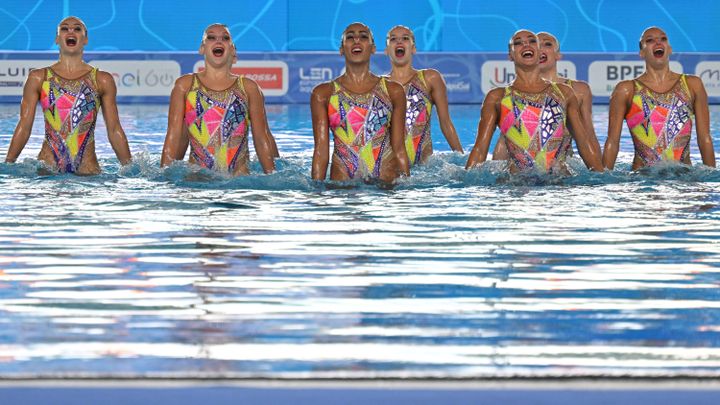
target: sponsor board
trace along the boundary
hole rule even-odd
[[[486,94],[491,90],[497,87],[504,87],[510,85],[515,78],[514,62],[505,60],[493,60],[483,63],[481,69],[481,86],[482,92]],[[577,79],[576,68],[575,63],[568,61],[557,61],[557,71],[559,76],[575,80]]]
[[[633,79],[645,72],[645,61],[621,61],[615,60],[611,61],[603,60],[591,62],[588,70],[589,82],[593,96],[610,96],[618,82]],[[679,62],[670,61],[670,69],[675,72],[682,73],[684,69]]]
[[[288,91],[288,66],[286,62],[278,60],[245,60],[236,62],[230,70],[235,74],[242,75],[255,81],[261,88],[265,96],[277,97],[286,95]],[[198,72],[204,70],[204,61],[200,60],[194,64],[193,72]]]
[[[720,96],[720,61],[704,61],[696,64],[695,74],[701,78],[702,80],[707,92],[708,96],[712,97],[716,97]]]
[[[23,87],[30,71],[36,68],[45,67],[55,62],[51,60],[25,60],[21,59],[15,60],[10,59],[8,60],[0,60],[0,96],[22,96]]]
[[[89,62],[92,65],[111,74],[115,80],[118,96],[169,96],[172,90],[175,80],[180,77],[181,73],[180,65],[176,61],[168,60],[149,61],[145,60],[94,60]]]
[[[298,68],[298,91],[302,93],[311,93],[315,86],[324,82],[333,80],[333,79],[343,73],[335,74],[332,67],[326,66],[315,66],[311,67],[302,67]]]
[[[444,73],[443,77],[446,83],[446,88],[448,93],[471,93],[471,84],[466,75],[459,73]]]

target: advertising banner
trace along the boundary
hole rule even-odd
[[[343,58],[336,52],[285,52],[281,53],[240,53],[232,71],[255,80],[262,89],[268,103],[308,103],[313,88],[323,82],[332,80],[344,72]],[[167,102],[175,81],[180,75],[201,71],[204,60],[195,52],[88,52],[85,56],[89,63],[112,74],[116,81],[119,102]],[[515,78],[513,65],[505,52],[483,53],[420,53],[415,55],[413,63],[416,68],[432,68],[442,73],[446,83],[449,101],[453,103],[482,103],[485,94],[494,88],[510,84]],[[566,53],[558,64],[559,75],[573,79],[587,81],[592,89],[595,103],[607,103],[616,84],[623,80],[631,80],[644,72],[644,64],[635,53]],[[24,80],[32,69],[53,64],[57,57],[57,52],[12,52],[0,54],[0,102],[20,102]],[[710,102],[720,104],[720,53],[678,53],[672,55],[671,69],[677,72],[698,75],[705,84]],[[371,70],[378,74],[388,74],[390,67],[387,55],[377,54],[371,59]]]

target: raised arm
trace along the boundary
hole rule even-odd
[[[329,132],[328,103],[332,90],[332,83],[326,82],[315,87],[312,92],[310,102],[314,140],[314,151],[312,161],[311,177],[315,180],[324,180],[327,175],[327,169],[329,161]]]
[[[695,114],[697,143],[701,154],[702,161],[706,166],[715,167],[716,163],[712,137],[710,133],[708,100],[706,91],[701,79],[695,76],[688,76],[688,84],[694,96],[694,101],[693,105]]]
[[[393,110],[391,118],[391,145],[396,158],[398,171],[401,175],[410,176],[410,171],[409,161],[404,143],[405,135],[406,99],[404,88],[399,83],[392,81],[387,81],[387,87],[391,100],[393,106]]]
[[[441,130],[449,145],[453,151],[463,153],[463,149],[456,131],[449,114],[449,110],[446,84],[441,74],[437,71],[433,69],[426,69],[425,76],[430,88],[431,96],[432,100],[435,105]]]
[[[619,149],[620,137],[624,118],[627,112],[633,93],[633,81],[623,81],[616,86],[610,98],[609,114],[608,133],[603,152],[602,158],[604,167],[613,170]]]
[[[602,163],[599,146],[594,146],[591,136],[589,134],[581,117],[577,98],[569,86],[562,85],[567,102],[566,107],[567,117],[572,130],[571,132],[577,146],[579,154],[589,169],[600,172],[604,170]]]
[[[165,166],[169,165],[176,160],[183,160],[188,147],[189,141],[188,136],[184,128],[184,119],[185,99],[186,95],[192,84],[192,75],[186,75],[177,79],[171,93],[168,117],[168,122],[166,136],[161,157],[161,166]]]
[[[594,129],[592,111],[592,93],[589,85],[585,82],[579,81],[575,81],[572,85],[573,91],[578,99],[580,115],[591,147],[598,156],[602,156],[602,152]]]
[[[23,91],[23,95],[20,107],[20,114],[19,119],[9,146],[5,161],[11,163],[15,162],[17,158],[25,146],[29,138],[31,133],[37,105],[39,98],[45,69],[38,69],[31,71],[24,85]]]
[[[482,163],[486,160],[489,147],[492,136],[498,123],[499,115],[498,106],[505,88],[496,88],[489,92],[486,96],[482,104],[480,120],[478,126],[478,131],[475,143],[468,158],[466,169],[470,169]]]
[[[244,86],[248,97],[250,120],[252,131],[253,143],[260,163],[265,173],[271,173],[275,170],[273,150],[269,138],[269,131],[267,125],[267,119],[265,112],[264,98],[259,87],[256,82],[250,79],[243,78]]]
[[[101,93],[101,105],[103,116],[107,130],[108,139],[118,159],[122,165],[128,164],[131,160],[131,155],[126,136],[120,123],[118,112],[116,98],[117,90],[113,76],[106,72],[100,71],[97,74],[97,80]]]

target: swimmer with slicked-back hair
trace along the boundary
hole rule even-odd
[[[432,109],[434,104],[438,115],[440,127],[448,143],[453,151],[464,153],[456,131],[449,114],[447,91],[445,82],[441,74],[436,69],[415,69],[412,64],[413,56],[416,52],[415,37],[413,32],[407,26],[397,25],[388,32],[386,39],[386,53],[390,59],[392,68],[389,78],[402,84],[406,92],[407,103],[406,118],[406,133],[405,144],[410,164],[425,162],[433,152],[430,130]]]
[[[189,145],[190,149],[190,163],[209,169],[234,175],[245,175],[249,173],[249,133],[252,128],[253,143],[260,163],[265,174],[274,171],[274,151],[272,138],[268,129],[263,95],[257,83],[251,79],[233,74],[231,68],[236,56],[235,46],[227,26],[216,22],[207,27],[204,31],[199,51],[204,57],[205,63],[204,69],[198,73],[184,75],[177,79],[171,95],[168,117],[168,127],[160,163],[163,167],[177,160],[183,160]]]
[[[509,44],[509,58],[514,62],[516,77],[511,85],[491,90],[486,96],[482,106],[477,138],[466,165],[466,169],[472,169],[486,160],[491,138],[496,127],[500,128],[502,140],[506,144],[509,156],[508,167],[511,173],[533,171],[543,173],[568,174],[568,169],[565,163],[565,150],[572,137],[576,142],[581,157],[590,170],[603,171],[599,153],[592,146],[580,116],[577,99],[571,88],[565,84],[549,82],[541,78],[539,68],[539,49],[537,36],[529,30],[518,30],[511,38]],[[566,119],[574,131],[569,132],[565,126]]]
[[[83,61],[83,51],[88,42],[87,27],[80,18],[72,16],[63,19],[58,26],[55,41],[59,48],[59,61],[45,68],[35,69],[30,72],[23,89],[20,116],[7,153],[6,162],[15,162],[30,137],[38,101],[43,111],[45,126],[45,137],[38,158],[52,172],[88,175],[101,173],[95,150],[94,128],[99,110],[101,110],[106,124],[108,139],[120,163],[124,165],[130,162],[131,156],[127,139],[119,120],[116,101],[116,84],[111,74],[100,70]]]
[[[539,61],[539,69],[541,78],[548,81],[556,83],[564,83],[571,87],[577,97],[580,114],[592,148],[600,155],[600,147],[594,130],[592,112],[592,95],[590,87],[588,83],[580,80],[574,80],[562,77],[558,75],[557,64],[562,57],[558,40],[555,36],[547,32],[541,32],[537,34],[540,50]],[[504,142],[498,141],[493,152],[493,160],[502,160],[507,159],[507,150]],[[566,146],[566,156],[569,157],[573,155],[572,141]]]
[[[380,77],[370,72],[370,58],[376,49],[371,30],[363,23],[352,23],[343,30],[339,52],[344,57],[346,69],[342,75],[329,82],[322,83],[314,88],[311,97],[311,109],[315,144],[312,162],[312,179],[324,180],[327,175],[330,142],[329,135],[332,131],[334,148],[330,170],[330,180],[342,181],[357,179],[368,181],[378,180],[383,183],[391,183],[400,175],[409,175],[409,164],[404,144],[405,132],[405,93],[401,85],[384,77]]]
[[[702,80],[697,76],[677,73],[670,70],[670,57],[672,49],[666,33],[658,27],[648,27],[641,35],[639,43],[639,55],[645,62],[645,72],[635,79],[622,81],[617,84],[610,98],[608,134],[603,154],[603,164],[610,169],[614,168],[618,152],[623,120],[627,122],[634,144],[635,154],[632,166],[633,170],[654,165],[662,161],[677,162],[690,165],[690,143],[694,116],[697,141],[703,164],[714,168],[716,164],[712,139],[710,134],[708,98]]]

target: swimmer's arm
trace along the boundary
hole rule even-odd
[[[275,139],[271,132],[267,118],[267,112],[264,108],[264,113],[266,120],[265,124],[266,128],[266,135],[271,151],[273,158],[279,158],[279,153]],[[259,93],[263,96],[262,105],[265,106],[264,97],[263,92]]]
[[[602,154],[593,123],[592,108],[592,95],[590,87],[587,83],[579,81],[574,81],[572,88],[579,102],[580,111],[580,115],[591,146],[594,152],[600,157]]]
[[[252,131],[253,142],[258,158],[265,174],[272,173],[275,169],[274,158],[273,153],[269,139],[269,130],[267,126],[267,118],[265,114],[264,98],[260,89],[256,82],[247,78],[243,78],[245,88],[248,96],[250,120]]]
[[[569,122],[572,129],[572,135],[575,140],[579,153],[588,168],[594,171],[602,172],[604,170],[600,153],[599,147],[593,147],[591,138],[588,133],[584,123],[581,117],[578,102],[576,97],[568,87],[566,110]]]
[[[492,160],[507,160],[508,156],[507,146],[505,139],[501,137],[496,143],[492,156]]]
[[[329,148],[330,144],[329,137],[329,122],[327,105],[332,91],[332,83],[326,82],[315,87],[312,92],[310,102],[313,129],[314,139],[314,154],[313,152],[311,175],[313,180],[323,180],[326,178],[329,159]]]
[[[623,81],[616,86],[610,98],[609,113],[608,132],[602,157],[604,166],[612,171],[614,167],[619,149],[619,145],[624,117],[628,109],[633,93],[633,81]]]
[[[474,146],[470,153],[465,169],[470,169],[482,163],[486,160],[489,147],[492,136],[498,123],[499,115],[499,104],[505,88],[496,88],[489,92],[486,96],[482,104],[480,120],[478,126],[478,132]]]
[[[391,119],[391,145],[397,161],[397,167],[401,175],[410,176],[410,171],[409,160],[407,154],[404,141],[405,137],[406,98],[404,89],[399,83],[391,81],[387,81],[387,88],[393,105],[393,109]]]
[[[188,148],[189,141],[187,133],[184,129],[185,99],[186,95],[192,84],[192,75],[184,75],[176,80],[175,84],[171,93],[169,106],[167,132],[161,156],[161,167],[169,165],[175,160],[182,161]]]
[[[427,69],[425,75],[430,85],[432,100],[435,105],[441,130],[452,150],[460,153],[464,152],[457,133],[449,114],[447,91],[446,84],[441,74],[433,69]]]
[[[37,105],[43,80],[44,68],[31,71],[25,84],[23,90],[23,95],[20,107],[20,114],[19,119],[9,146],[5,161],[10,163],[14,163],[28,141],[31,133]]]
[[[97,79],[98,85],[101,91],[101,105],[103,116],[107,130],[108,139],[118,159],[122,165],[128,164],[131,160],[131,155],[127,139],[120,123],[116,100],[117,91],[114,79],[109,73],[100,71],[97,74]]]
[[[698,145],[704,165],[712,167],[716,167],[715,154],[709,126],[709,111],[707,95],[705,88],[700,78],[695,76],[687,76],[688,84],[694,95],[694,102],[693,106],[695,114],[696,133]]]

